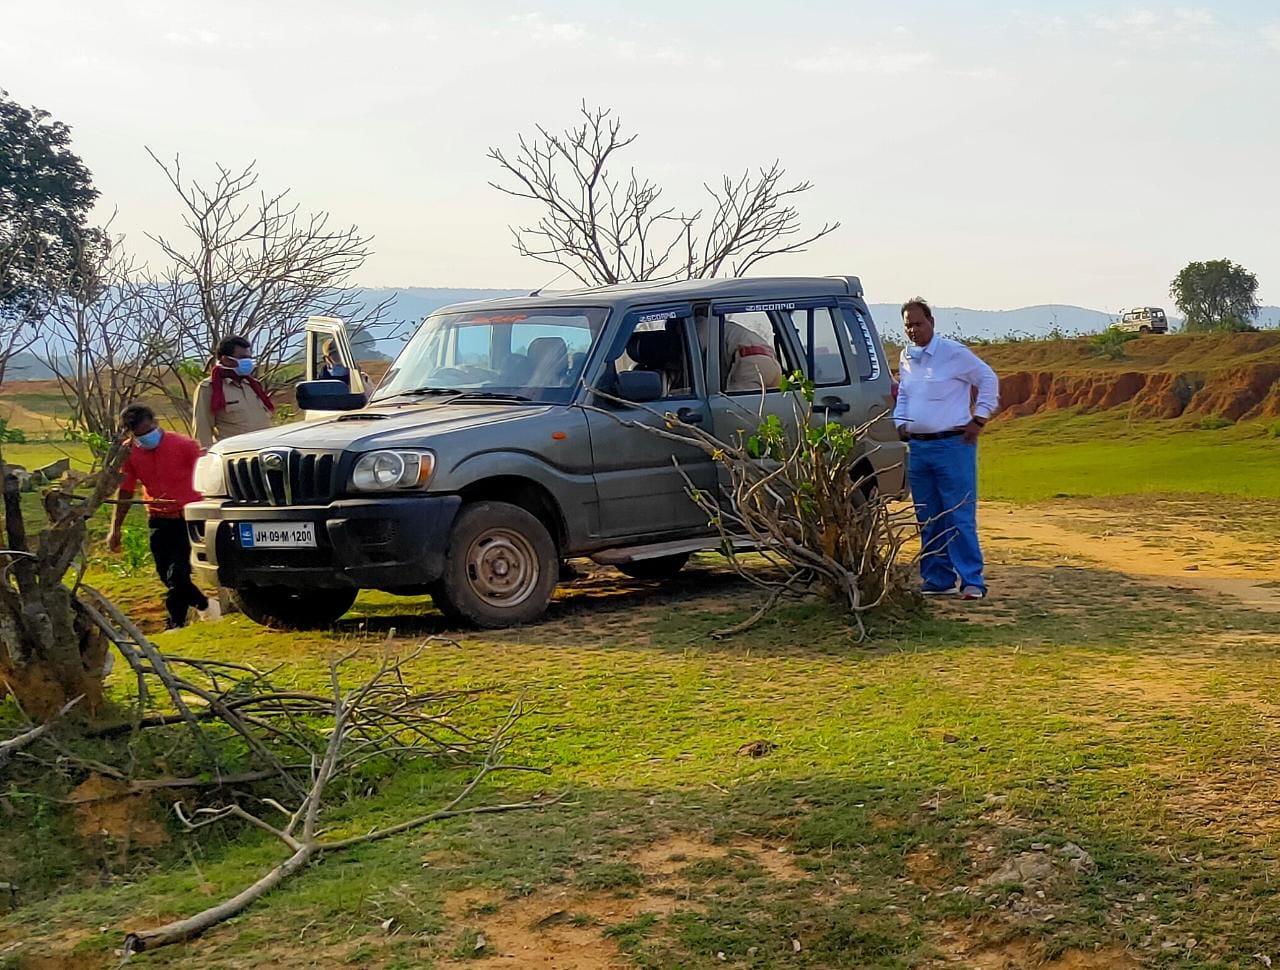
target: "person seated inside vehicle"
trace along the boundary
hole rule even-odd
[[[528,347],[527,356],[531,369],[528,385],[532,387],[558,387],[565,386],[569,362],[567,344],[563,338],[554,336],[543,336],[531,340]]]
[[[625,356],[635,363],[633,368],[622,368],[652,371],[660,374],[663,380],[663,397],[678,397],[692,394],[692,385],[683,336],[678,326],[679,321],[668,321],[678,325],[672,329],[654,330],[638,330],[628,339]]]
[[[776,352],[767,339],[746,326],[724,317],[722,321],[722,339],[720,359],[723,390],[728,393],[777,389],[781,380],[782,370]],[[704,313],[695,317],[699,339],[705,356],[709,341],[709,320]]]
[[[319,380],[337,380],[350,387],[350,372],[334,339],[328,338],[322,343],[323,363],[318,376]]]

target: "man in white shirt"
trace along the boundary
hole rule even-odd
[[[931,307],[917,296],[901,307],[908,343],[901,355],[898,396],[893,415],[901,438],[910,442],[909,482],[921,529],[922,546],[921,573],[925,595],[951,595],[958,590],[965,600],[982,599],[986,594],[983,558],[976,530],[977,477],[976,472],[977,441],[983,427],[998,407],[999,381],[993,369],[961,343],[936,335]]]

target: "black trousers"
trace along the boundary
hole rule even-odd
[[[208,609],[208,598],[192,583],[191,551],[186,524],[183,519],[151,518],[149,522],[150,532],[150,546],[158,575],[167,590],[165,602],[170,627],[180,627],[185,625],[189,608]]]

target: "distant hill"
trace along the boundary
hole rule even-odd
[[[934,309],[940,333],[968,338],[998,339],[1008,336],[1045,336],[1056,328],[1067,335],[1101,332],[1117,318],[1115,314],[1072,305],[1048,304],[1005,310],[992,310],[939,306]],[[391,300],[387,319],[390,325],[380,334],[375,346],[377,353],[394,357],[422,319],[442,307],[465,302],[525,295],[528,289],[411,287],[370,287],[358,289],[358,300],[370,308],[387,299]],[[9,380],[40,380],[53,378],[51,372],[34,354],[19,354],[10,363]],[[873,315],[885,337],[896,338],[899,334],[899,304],[871,303]],[[1260,327],[1280,328],[1280,306],[1263,306],[1256,321]],[[1182,320],[1170,316],[1171,326],[1178,327]]]

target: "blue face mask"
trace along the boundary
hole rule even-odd
[[[334,364],[329,367],[329,374],[335,377],[343,377],[349,375],[349,370],[345,365],[339,364]]]
[[[141,435],[136,435],[134,439],[137,444],[142,448],[146,450],[154,450],[159,444],[163,436],[163,432],[161,428],[156,428],[151,431]]]
[[[237,358],[235,368],[237,375],[243,377],[252,375],[255,365],[255,360],[252,358]]]

